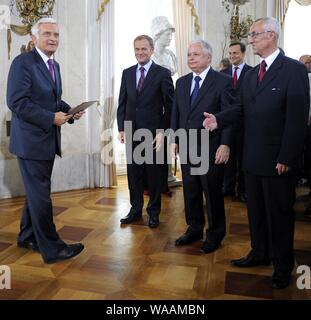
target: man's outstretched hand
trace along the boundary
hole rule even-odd
[[[214,115],[206,112],[204,112],[205,120],[203,122],[203,127],[208,130],[212,131],[218,128],[218,126],[216,118]]]

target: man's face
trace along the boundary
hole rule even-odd
[[[188,55],[187,60],[189,68],[194,72],[198,74],[202,73],[210,64],[211,62],[211,55],[203,50],[203,46],[199,43],[195,43],[191,45],[190,46],[188,50]]]
[[[311,56],[307,55],[302,56],[299,60],[301,62],[306,66],[309,73],[311,72]]]
[[[267,31],[265,30],[263,21],[257,21],[251,26],[249,34],[250,34],[249,39],[249,43],[252,47],[254,54],[261,56],[259,57],[265,57],[267,53],[269,55],[271,52],[276,46],[275,40],[274,33],[273,31]]]
[[[237,66],[243,63],[245,57],[245,53],[242,53],[240,45],[236,44],[238,45],[233,45],[229,47],[228,53],[230,62],[232,64],[235,66]]]
[[[141,39],[143,40],[139,40],[135,41],[134,46],[135,56],[137,60],[140,65],[144,65],[148,63],[150,60],[154,50],[151,47],[148,40],[146,39]]]
[[[54,54],[58,47],[59,41],[59,29],[57,25],[57,24],[48,23],[44,23],[39,25],[39,37],[37,38],[36,36],[32,36],[32,40],[35,45],[43,52],[48,56],[52,56]]]

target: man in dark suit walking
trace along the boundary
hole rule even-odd
[[[184,245],[202,239],[205,220],[203,201],[203,192],[205,196],[208,222],[207,235],[200,252],[207,253],[217,250],[226,232],[224,202],[222,191],[224,165],[228,160],[230,151],[229,147],[232,129],[228,128],[221,132],[211,133],[209,141],[209,169],[208,173],[196,175],[191,174],[191,169],[194,164],[190,159],[192,155],[188,154],[189,161],[181,165],[182,173],[186,221],[189,227],[184,234],[175,241],[176,246]],[[200,136],[204,117],[202,113],[207,112],[216,113],[227,108],[231,102],[232,96],[232,89],[230,77],[222,73],[213,70],[210,65],[212,57],[212,47],[203,40],[192,42],[188,50],[188,66],[193,72],[177,80],[172,114],[171,127],[174,132],[180,129],[184,130],[189,134],[196,132],[198,137],[197,144],[197,150],[203,150],[202,145],[208,141],[201,141]],[[180,141],[172,141],[171,148],[171,154],[174,158],[177,153],[181,151],[185,144]]]
[[[295,199],[295,174],[301,162],[309,108],[309,85],[307,72],[304,66],[295,60],[289,58],[281,53],[277,45],[280,32],[280,26],[277,20],[273,18],[267,17],[256,20],[250,29],[249,42],[253,49],[254,53],[260,56],[261,60],[260,64],[246,74],[241,92],[241,100],[243,109],[245,132],[243,162],[243,168],[245,172],[248,214],[252,249],[246,257],[232,261],[233,265],[240,267],[249,267],[273,263],[274,271],[272,278],[272,287],[280,289],[287,287],[290,282],[291,273],[294,267],[294,253],[293,249],[294,235],[294,214],[293,207]],[[230,110],[216,115],[205,114],[204,127],[210,130],[221,129],[241,117],[242,111],[241,106],[236,106]]]
[[[225,196],[228,195],[236,196],[241,202],[246,202],[246,197],[244,175],[242,168],[243,140],[244,130],[242,125],[233,125],[232,141],[230,147],[230,157],[227,164],[225,165],[224,182],[223,191]],[[231,65],[227,68],[221,71],[231,76],[232,78],[232,84],[234,89],[235,95],[239,95],[246,72],[252,68],[244,62],[246,50],[245,44],[241,42],[233,42],[229,45],[228,54]]]
[[[42,18],[32,28],[32,40],[35,46],[31,52],[22,54],[15,58],[12,63],[8,77],[7,94],[7,103],[12,112],[12,123],[10,137],[10,151],[17,156],[26,194],[26,199],[23,211],[18,239],[17,246],[31,249],[40,252],[45,262],[50,263],[74,257],[82,251],[84,247],[81,243],[67,245],[60,239],[53,222],[53,210],[50,196],[51,178],[55,155],[61,155],[61,144],[60,127],[67,122],[73,122],[73,118],[78,120],[83,114],[67,115],[71,107],[61,100],[62,90],[60,72],[58,63],[53,59],[53,55],[57,49],[59,41],[59,29],[54,19],[48,18]]]
[[[162,133],[157,130],[166,128],[170,122],[170,117],[172,105],[174,90],[173,84],[169,70],[154,63],[151,59],[154,49],[153,39],[146,35],[140,35],[134,41],[134,45],[135,57],[139,63],[123,71],[119,97],[119,104],[117,112],[117,118],[119,133],[119,139],[122,143],[126,142],[128,183],[129,187],[131,208],[129,214],[120,220],[121,224],[128,224],[141,219],[144,201],[143,197],[144,189],[144,180],[146,180],[149,193],[149,202],[147,207],[147,211],[149,215],[148,227],[155,228],[159,226],[159,216],[161,208],[161,164],[156,163],[156,153],[160,150],[164,137]],[[133,136],[138,129],[145,129],[152,134],[154,147],[152,156],[153,160],[152,163],[140,163],[139,159],[135,159],[134,154],[134,149],[144,140],[138,141],[133,141]],[[132,133],[126,131],[126,122],[132,125]]]

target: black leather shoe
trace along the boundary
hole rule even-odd
[[[240,202],[245,203],[247,202],[247,195],[245,193],[241,193],[237,195],[237,198]]]
[[[17,241],[17,245],[18,247],[30,249],[37,252],[40,252],[38,245],[34,240],[28,240],[26,241]]]
[[[203,230],[199,231],[191,231],[188,229],[184,234],[175,241],[175,245],[178,246],[185,245],[202,239],[203,237]]]
[[[64,260],[72,258],[76,256],[84,249],[84,245],[81,243],[76,243],[74,244],[70,244],[66,247],[55,257],[50,259],[46,259],[45,262],[45,263],[49,264]]]
[[[248,256],[238,259],[231,260],[231,264],[238,267],[249,267],[260,266],[265,265],[266,266],[270,265],[270,260],[268,259],[256,259],[248,255]]]
[[[289,286],[291,278],[291,276],[290,274],[286,274],[280,273],[275,272],[272,277],[272,287],[275,289],[283,289]]]
[[[148,224],[150,228],[155,228],[159,226],[159,216],[157,215],[153,215],[149,217],[149,220]]]
[[[141,220],[142,216],[142,214],[129,213],[129,214],[121,219],[120,218],[120,223],[123,224],[129,224],[133,222]]]
[[[205,253],[210,253],[217,250],[219,248],[220,244],[221,243],[212,242],[212,241],[208,239],[204,241],[203,245],[200,249],[200,252]]]

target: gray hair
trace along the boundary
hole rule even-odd
[[[276,36],[276,40],[278,41],[281,35],[281,28],[280,24],[277,19],[276,19],[273,17],[265,17],[258,19],[254,22],[257,22],[262,21],[263,22],[265,31],[272,31],[274,32]]]
[[[40,25],[43,24],[57,24],[56,20],[52,18],[45,17],[40,19],[32,26],[31,30],[31,34],[37,38],[39,37]]]
[[[196,44],[200,44],[205,52],[206,53],[210,55],[212,58],[213,52],[213,50],[210,44],[203,40],[195,40],[190,43],[190,45]]]

